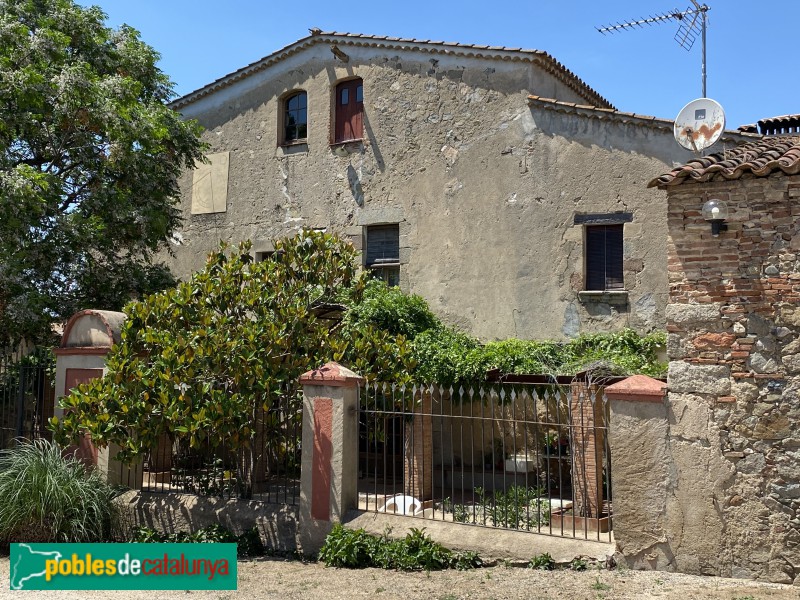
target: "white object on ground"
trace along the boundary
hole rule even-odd
[[[414,515],[423,511],[422,502],[414,497],[401,494],[396,495],[387,499],[383,506],[377,512],[387,513],[391,513],[407,515]]]

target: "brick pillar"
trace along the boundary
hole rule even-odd
[[[357,508],[358,436],[358,389],[362,378],[333,361],[318,369],[306,373],[298,379],[303,388],[303,413],[300,504],[299,511],[299,546],[304,553],[317,553],[334,523],[341,522],[347,510]]]
[[[605,419],[602,394],[596,386],[590,386],[582,382],[571,383],[570,408],[572,461],[572,484],[575,501],[574,515],[584,517],[601,517],[603,505],[603,463],[605,440]]]
[[[432,419],[431,415],[432,405],[431,393],[427,391],[422,391],[421,403],[413,405],[412,411],[414,415],[411,421],[406,423],[404,427],[404,493],[420,500],[427,500],[432,498],[433,494],[433,450]]]

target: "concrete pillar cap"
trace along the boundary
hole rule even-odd
[[[604,392],[609,399],[650,402],[661,402],[667,393],[667,385],[663,382],[645,375],[634,375],[607,387]]]
[[[337,386],[348,387],[355,387],[362,381],[361,377],[352,371],[333,361],[332,361],[319,368],[307,372],[300,376],[299,381],[302,385]]]

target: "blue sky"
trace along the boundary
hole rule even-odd
[[[224,2],[201,0],[81,0],[81,4],[98,4],[109,16],[108,24],[115,27],[125,22],[140,31],[143,39],[162,54],[161,68],[174,80],[178,95],[185,94],[309,34],[307,28],[392,36],[540,49],[547,51],[621,110],[672,119],[687,102],[701,96],[701,50],[699,37],[690,53],[684,50],[673,39],[678,26],[674,21],[603,36],[594,27],[687,8],[690,0],[525,0],[484,1],[462,0],[345,3],[315,0],[276,3],[269,1],[231,0]],[[793,0],[708,0],[708,96],[720,102],[726,112],[728,129],[776,115],[800,113],[795,57],[796,26],[800,19],[800,2]]]

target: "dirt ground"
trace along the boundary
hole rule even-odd
[[[296,599],[332,599],[369,598],[377,600],[400,599],[404,600],[511,599],[577,599],[598,600],[627,599],[674,599],[777,600],[800,599],[800,587],[709,577],[701,577],[669,573],[633,571],[620,569],[610,571],[593,569],[583,572],[561,570],[549,572],[503,565],[463,572],[403,573],[375,569],[355,570],[329,569],[317,563],[268,559],[239,563],[238,590],[227,592],[13,592],[9,591],[9,559],[4,557],[0,562],[0,599],[26,598],[152,600],[157,598],[208,599],[256,598],[285,600]]]

